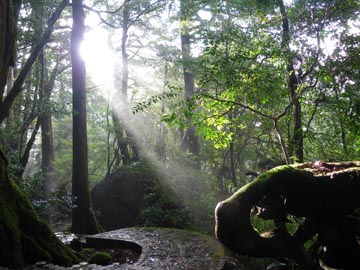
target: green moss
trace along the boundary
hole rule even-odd
[[[209,250],[213,251],[209,254],[215,259],[213,260],[221,262],[225,257],[225,250],[219,242],[217,241],[212,237],[211,237],[203,235],[200,236],[204,239],[205,243],[206,246],[210,247]]]
[[[51,262],[62,265],[69,266],[73,263],[79,261],[72,251],[62,244],[60,240],[54,235],[48,225],[40,219],[27,199],[12,180],[8,176],[6,169],[4,160],[0,158],[0,252],[0,265],[13,268],[19,268],[27,264],[34,263],[41,260]]]
[[[90,257],[94,252],[94,249],[92,248],[85,248],[81,250],[80,253],[81,256],[86,258]]]
[[[47,250],[45,250],[36,242],[34,238],[27,235],[22,235],[22,242],[21,240],[22,246],[22,253],[23,251],[25,261],[28,262],[32,261],[33,262],[41,261],[45,261],[49,262],[52,261],[52,258]]]
[[[91,264],[104,265],[102,266],[109,265],[109,264],[112,258],[110,254],[103,252],[98,252],[96,253],[90,257],[89,262]]]
[[[287,165],[282,165],[274,168],[260,175],[253,181],[249,183],[241,188],[234,194],[229,198],[225,201],[230,201],[237,200],[242,197],[242,201],[246,200],[251,197],[251,203],[257,200],[266,193],[270,191],[272,187],[281,187],[285,184],[288,185],[290,180],[293,185],[299,183],[303,184],[303,180],[312,178],[313,176],[311,173],[306,171],[297,169],[293,166]]]
[[[0,265],[17,267],[21,266],[21,262],[23,261],[23,257],[21,251],[21,245],[19,233],[17,227],[13,227],[14,221],[13,216],[9,215],[3,216],[2,214],[4,213],[3,209],[0,209],[0,214],[1,218],[0,223]],[[0,201],[0,205],[4,206],[4,203]],[[17,260],[13,261],[13,258],[17,258]],[[5,222],[8,220],[10,222]]]
[[[9,195],[8,191],[11,186],[6,180],[5,163],[0,159],[0,191],[1,189],[0,198],[0,260],[0,264],[4,266],[9,266],[18,267],[22,265],[23,259],[21,248],[21,242],[20,238],[21,233],[18,227],[18,217],[13,209],[16,205],[14,201],[13,196]],[[18,258],[15,261],[14,258]]]

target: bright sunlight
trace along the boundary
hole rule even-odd
[[[82,45],[81,53],[86,65],[87,74],[88,74],[93,82],[97,86],[101,89],[106,89],[112,86],[113,82],[113,78],[114,68],[117,56],[111,50],[109,47],[108,38],[108,31],[101,27],[95,26],[85,33],[84,41]]]

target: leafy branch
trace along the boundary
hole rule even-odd
[[[166,92],[156,95],[154,95],[149,98],[148,99],[137,104],[131,109],[133,114],[144,111],[145,110],[152,105],[157,103],[166,99],[173,98],[174,98],[180,95],[179,94],[172,91],[168,92]]]

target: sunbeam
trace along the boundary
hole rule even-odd
[[[174,146],[170,149],[162,149],[167,152],[160,156],[156,149],[160,136],[169,136],[170,130],[167,135],[161,134],[164,127],[160,120],[161,108],[160,104],[156,104],[154,108],[158,107],[158,112],[154,109],[149,111],[133,114],[132,109],[134,103],[146,100],[149,96],[161,94],[164,90],[164,73],[159,71],[159,67],[142,63],[138,59],[128,63],[129,79],[129,84],[124,94],[122,90],[122,64],[121,53],[112,49],[117,45],[111,43],[112,37],[108,31],[96,25],[96,18],[89,16],[87,20],[90,29],[86,32],[82,48],[82,55],[86,65],[87,73],[91,83],[95,85],[98,92],[108,103],[114,121],[118,121],[125,131],[128,148],[131,152],[131,144],[135,145],[143,161],[150,165],[163,185],[171,188],[180,200],[186,202],[185,206],[194,218],[194,223],[208,223],[206,227],[211,228],[213,220],[211,215],[213,206],[210,198],[212,192],[208,189],[212,180],[202,172],[194,170],[190,156],[187,156]],[[141,56],[152,58],[144,49]],[[165,141],[170,138],[161,138]],[[195,196],[198,200],[192,200]]]
[[[113,86],[114,69],[117,57],[113,51],[109,48],[108,37],[108,31],[100,27],[96,27],[86,32],[82,46],[81,53],[86,65],[87,73],[91,80],[95,85],[99,86],[99,89],[104,89]]]

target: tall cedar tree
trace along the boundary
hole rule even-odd
[[[100,229],[95,217],[92,207],[88,182],[88,159],[87,136],[86,111],[86,73],[85,64],[80,54],[80,49],[84,34],[85,28],[85,17],[82,0],[74,0],[72,5],[73,17],[73,24],[71,40],[72,74],[73,100],[73,162],[72,185],[72,194],[75,199],[75,206],[72,212],[72,232],[80,234],[89,234],[98,233]]]

